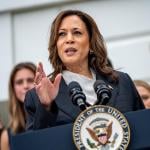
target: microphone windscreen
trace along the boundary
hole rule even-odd
[[[99,85],[105,85],[105,82],[102,80],[96,80],[96,82],[94,84],[94,89],[96,90]]]
[[[78,82],[74,81],[73,81],[71,82],[70,82],[68,86],[69,90],[69,94],[71,97],[72,103],[79,106],[81,110],[85,110],[86,108],[86,103],[85,105],[86,98],[85,94],[83,92],[81,87]]]
[[[72,89],[79,89],[77,90],[82,91],[82,89],[78,82],[74,81],[70,82],[68,86],[70,93]]]

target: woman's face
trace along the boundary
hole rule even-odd
[[[150,92],[145,88],[141,86],[138,86],[136,87],[143,101],[146,108],[150,108]]]
[[[74,15],[70,16],[68,16],[63,19],[59,28],[58,33],[58,39],[57,44],[58,54],[61,60],[66,67],[68,67],[68,68],[73,66],[78,67],[83,67],[88,65],[88,61],[89,45],[89,37],[87,29],[84,23],[78,16]]]
[[[34,77],[35,77],[33,72],[30,70],[25,68],[23,69],[22,69],[18,71],[17,72],[14,79],[14,89],[17,99],[18,99],[22,102],[24,102],[25,95],[28,90],[34,87]]]

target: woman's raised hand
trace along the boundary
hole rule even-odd
[[[59,87],[61,79],[61,74],[58,74],[55,79],[53,83],[52,83],[46,75],[44,70],[43,67],[42,63],[40,62],[37,67],[37,70],[35,80],[35,88],[40,100],[41,104],[45,106],[46,107],[50,107],[53,100],[54,100],[58,93],[59,89]]]

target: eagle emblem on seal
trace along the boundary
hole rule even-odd
[[[113,137],[113,139],[114,140],[110,141],[110,138],[112,134],[112,129],[113,121],[108,121],[108,120],[106,121],[105,119],[105,122],[103,121],[100,122],[99,119],[97,119],[93,121],[89,124],[94,127],[89,128],[91,127],[87,127],[86,129],[88,132],[90,136],[97,144],[90,142],[90,139],[87,139],[87,141],[88,145],[92,148],[96,148],[97,147],[102,146],[102,147],[107,145],[108,144],[112,144],[109,146],[113,147],[118,136],[117,132]]]
[[[114,122],[110,121],[108,125],[103,124],[103,128],[102,126],[94,128],[95,129],[86,128],[90,135],[93,139],[94,140],[99,143],[97,144],[99,145],[104,145],[108,143],[110,143],[109,138],[111,137],[112,131],[112,123]]]

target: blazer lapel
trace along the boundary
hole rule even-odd
[[[60,85],[59,93],[57,97],[56,98],[56,103],[60,110],[66,114],[71,118],[74,119],[78,116],[81,111],[79,107],[74,105],[72,102],[71,97],[70,99],[68,87],[63,78],[62,79]]]

